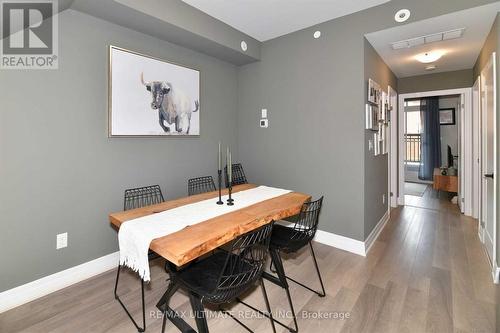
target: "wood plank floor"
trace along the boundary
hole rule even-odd
[[[477,222],[460,214],[457,208],[430,190],[422,197],[412,201],[412,205],[394,210],[389,222],[366,258],[320,244],[314,244],[328,295],[321,299],[293,284],[291,290],[301,332],[429,332],[495,332],[495,291],[486,257],[477,236]],[[0,332],[136,332],[133,326],[113,296],[113,286],[116,272],[113,270],[4,313],[0,315]],[[152,267],[152,281],[146,292],[148,332],[161,332],[161,319],[154,306],[166,287],[166,275],[159,260]],[[318,286],[311,258],[305,249],[296,255],[285,260],[285,267],[289,275]],[[136,318],[140,315],[140,284],[134,275],[124,272],[120,285],[120,293]],[[254,315],[241,305],[233,305],[230,309],[255,332],[271,332],[269,322]],[[268,283],[267,288],[273,309],[283,316],[282,320],[292,322],[287,312],[286,299],[282,290]],[[219,316],[214,312],[210,312],[209,326],[212,332],[245,332],[233,320]],[[190,311],[188,299],[184,293],[177,293],[170,305],[180,311]],[[261,290],[256,289],[245,297],[248,302],[264,308]],[[176,328],[169,324],[166,332],[177,332]],[[194,325],[194,321],[188,317],[187,321]]]

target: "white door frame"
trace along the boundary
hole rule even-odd
[[[478,234],[480,241],[484,243],[484,229],[481,225],[481,211],[482,179],[481,150],[482,146],[481,142],[482,140],[481,123],[482,119],[481,114],[481,76],[479,75],[475,81],[472,90],[472,99],[473,107],[472,105],[473,127],[473,187],[472,217],[478,219]]]
[[[397,124],[398,116],[397,118],[398,110],[398,95],[397,91],[390,86],[388,86],[388,96],[389,102],[392,107],[390,114],[390,138],[389,161],[389,207],[397,207],[398,189],[398,160],[397,156],[398,148],[398,122]]]
[[[472,137],[472,88],[462,88],[458,89],[452,89],[403,94],[399,95],[398,129],[398,140],[399,144],[398,155],[398,205],[405,205],[404,196],[404,157],[406,153],[406,148],[404,142],[404,126],[405,122],[404,103],[405,99],[430,97],[435,96],[458,95],[462,95],[461,116],[461,122],[460,159],[460,166],[459,170],[461,177],[459,189],[459,202],[463,214],[470,216],[472,213],[471,209],[472,197]]]

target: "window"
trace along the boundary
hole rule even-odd
[[[406,100],[405,103],[405,135],[406,153],[405,164],[420,164],[421,146],[421,138],[422,130],[420,114],[420,100]]]

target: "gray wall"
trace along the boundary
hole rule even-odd
[[[365,197],[364,204],[364,238],[366,239],[378,222],[388,210],[389,195],[388,182],[388,154],[375,156],[373,150],[369,151],[367,142],[373,139],[373,132],[365,129],[364,162],[364,173],[365,177],[364,186],[364,193]],[[364,51],[364,73],[365,91],[368,91],[368,79],[373,79],[380,85],[383,91],[388,92],[388,85],[396,90],[397,81],[396,76],[385,63],[365,37],[364,42],[365,46]],[[366,92],[365,97],[365,103],[369,100]],[[385,203],[382,196],[385,195]]]
[[[473,83],[473,69],[466,69],[468,70],[463,70],[430,74],[401,78],[398,79],[398,93],[402,94],[407,93],[452,89],[465,88],[472,87]]]
[[[498,40],[500,36],[500,12],[496,18],[488,36],[475,64],[473,70],[473,80],[475,81],[480,74],[482,70],[489,60],[493,52],[498,52],[500,45]]]
[[[401,8],[410,8],[412,12],[411,22],[492,2],[485,0],[460,0],[432,1],[393,0],[382,5],[330,21],[265,42],[261,48],[261,61],[241,67],[239,71],[238,119],[239,151],[242,160],[247,166],[252,180],[290,188],[317,195],[325,195],[325,203],[319,229],[360,240],[364,240],[378,214],[369,217],[365,231],[365,205],[368,213],[379,209],[380,194],[386,191],[387,184],[379,184],[384,187],[371,190],[378,194],[374,197],[365,196],[365,168],[373,167],[376,174],[387,174],[387,165],[384,170],[365,164],[365,148],[367,144],[364,127],[365,81],[364,64],[365,34],[395,26],[394,13]],[[268,129],[258,128],[260,109],[265,107],[269,109],[270,125]],[[322,37],[316,40],[311,37],[315,30],[322,30]]]
[[[193,176],[215,174],[217,142],[231,143],[237,156],[236,112],[237,104],[237,72],[234,66],[199,53],[69,10],[60,14],[60,69],[52,71],[2,71],[0,82],[0,189],[0,211],[2,230],[0,234],[0,291],[5,290],[99,257],[117,251],[117,233],[108,225],[107,214],[122,209],[123,189],[150,184],[160,184],[167,199],[186,195],[186,179]],[[109,43],[201,69],[201,136],[197,138],[111,139],[107,138],[107,61]],[[56,251],[56,233],[69,232],[69,248]]]
[[[0,237],[0,291],[7,289],[110,253],[117,250],[116,235],[107,222],[108,212],[121,209],[123,190],[129,187],[158,183],[163,187],[167,198],[185,195],[185,178],[214,172],[216,141],[232,142],[236,160],[240,155],[250,180],[326,196],[320,229],[361,240],[369,233],[364,224],[365,148],[367,144],[364,129],[365,74],[364,69],[364,34],[395,26],[393,15],[400,7],[412,9],[411,22],[491,2],[492,0],[393,0],[385,4],[265,42],[262,47],[261,62],[238,68],[210,57],[73,11],[64,11],[60,18],[60,69],[56,71],[3,71],[0,80],[0,162],[0,215],[3,219]],[[200,68],[202,72],[201,138],[179,139],[107,139],[107,47],[108,43]],[[55,234],[69,231],[69,248],[55,251]],[[269,108],[270,127],[265,131],[257,126],[261,107]],[[323,34],[319,40],[312,39],[312,33],[319,28]]]

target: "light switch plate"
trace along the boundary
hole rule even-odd
[[[67,231],[66,233],[58,234],[56,237],[56,249],[59,249],[67,247],[68,241],[68,236]]]
[[[261,112],[261,118],[267,118],[267,109],[262,109]]]

